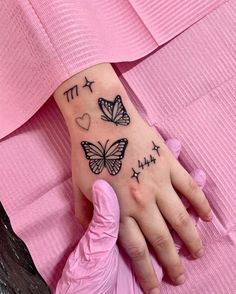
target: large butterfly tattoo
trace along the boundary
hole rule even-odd
[[[123,138],[116,141],[109,147],[107,147],[109,140],[107,140],[104,146],[98,141],[98,145],[95,145],[87,141],[83,141],[82,140],[81,145],[85,153],[86,158],[89,160],[89,166],[92,172],[96,174],[100,174],[103,171],[104,167],[108,169],[109,174],[113,176],[119,173],[120,170],[122,165],[122,161],[121,160],[123,159],[128,142],[127,138]]]
[[[112,103],[112,101],[109,101],[103,98],[99,98],[98,100],[98,104],[103,113],[103,115],[101,115],[101,119],[105,120],[106,121],[112,122],[116,125],[122,125],[126,126],[129,125],[130,121],[130,118],[122,102],[121,96],[119,95],[117,95]]]

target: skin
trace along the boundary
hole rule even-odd
[[[137,277],[145,293],[149,293],[151,289],[159,288],[159,284],[150,260],[147,244],[152,246],[158,260],[172,281],[178,285],[185,281],[184,270],[166,222],[175,230],[190,252],[196,258],[201,257],[204,251],[200,237],[176,191],[186,197],[197,213],[205,221],[211,221],[211,209],[203,192],[196,184],[188,173],[169,151],[160,135],[153,131],[142,119],[130,101],[124,88],[110,64],[100,64],[87,69],[72,77],[59,86],[53,95],[63,115],[70,134],[71,144],[71,153],[72,175],[75,204],[75,212],[78,219],[86,228],[89,223],[93,214],[92,197],[92,184],[97,179],[103,179],[110,183],[117,195],[121,211],[119,235],[119,241],[129,255]],[[128,143],[122,163],[122,168],[116,176],[111,176],[105,167],[99,175],[95,175],[90,169],[88,161],[81,146],[81,141],[87,141],[97,145],[98,140],[104,145],[108,138],[110,144],[121,138],[128,138]],[[126,126],[117,126],[113,123],[101,120],[102,113],[97,102],[99,97],[113,101],[116,95],[120,95],[124,105],[130,117],[130,124]],[[81,128],[75,121],[76,117],[80,117],[87,112],[91,118],[89,129]],[[143,170],[138,170],[138,160],[143,161],[144,157],[149,158],[151,153],[157,159],[156,163],[145,166]],[[74,99],[68,100],[63,93],[76,84],[78,85],[79,94],[74,96]],[[131,177],[133,168],[140,171],[139,179],[140,183]],[[85,77],[94,82],[91,86],[92,92],[88,87],[84,87]],[[160,147],[159,151],[160,156],[154,151],[152,141]]]

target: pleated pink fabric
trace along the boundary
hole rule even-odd
[[[225,1],[225,0],[121,0],[43,0],[10,0],[1,2],[0,16],[0,138],[10,133],[30,118],[42,105],[61,83],[71,76],[92,65],[104,62],[118,62],[135,60],[146,55],[181,32]]]
[[[133,102],[142,116],[153,126],[157,127],[164,138],[175,137],[182,141],[183,149],[179,160],[189,170],[199,167],[207,172],[207,182],[204,190],[211,204],[214,214],[214,218],[211,224],[198,221],[198,229],[206,248],[206,255],[198,260],[188,260],[188,252],[182,251],[181,255],[188,277],[187,283],[180,286],[174,286],[164,279],[162,283],[163,293],[174,294],[207,294],[211,293],[224,294],[236,294],[236,187],[235,183],[236,175],[236,55],[236,1],[228,1],[189,28],[169,43],[140,60],[131,62],[123,62],[114,64]],[[27,244],[39,271],[54,290],[69,253],[80,238],[81,232],[73,216],[69,137],[62,117],[53,99],[49,99],[33,117],[16,131],[2,139],[0,143],[0,198],[11,218],[14,229]],[[31,115],[36,109],[36,102],[31,98],[43,90],[38,81],[27,102],[32,104]],[[49,73],[42,67],[41,75],[45,70],[45,84],[53,88],[59,80],[57,76],[53,84]],[[127,286],[127,294],[135,293],[135,280],[129,281],[125,275],[123,281]],[[3,126],[4,121],[9,122],[9,116],[1,122],[2,136],[17,126]],[[29,84],[20,84],[15,81],[21,91],[21,98],[27,91]],[[53,77],[56,72],[48,65]],[[56,64],[55,60],[48,57],[48,61]],[[7,82],[3,88],[9,91]],[[19,107],[18,112],[22,114],[24,110]],[[26,105],[24,98],[21,105]],[[15,111],[10,116],[17,116]],[[20,86],[25,87],[24,92]],[[2,88],[0,96],[4,93]]]

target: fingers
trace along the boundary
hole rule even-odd
[[[178,158],[181,151],[181,145],[180,141],[179,141],[176,139],[167,139],[169,140],[165,140],[167,141],[165,142],[167,146],[171,152],[174,156],[176,158]]]
[[[131,217],[126,217],[120,224],[119,239],[122,246],[126,252],[130,259],[134,269],[136,275],[139,282],[145,293],[151,293],[150,291],[155,288],[158,288],[156,293],[158,293],[159,285],[157,278],[152,265],[147,245],[143,235],[138,226],[135,220]]]
[[[140,213],[138,219],[138,223],[143,233],[149,242],[152,246],[158,259],[165,269],[167,273],[170,278],[174,283],[181,284],[185,281],[184,272],[180,259],[175,247],[173,240],[165,222],[161,214],[156,206],[152,204],[144,214]]]
[[[176,232],[189,250],[195,258],[203,256],[203,248],[201,240],[197,231],[187,211],[174,189],[170,185],[170,188],[165,191],[165,195],[160,195],[162,196],[157,198],[157,204],[161,212],[165,218],[171,226]]]
[[[210,221],[212,219],[212,215],[210,205],[203,192],[193,179],[188,173],[181,165],[178,161],[173,161],[171,168],[171,181],[173,186],[188,199],[188,200],[195,209],[198,214],[202,219],[206,221]]]
[[[204,171],[200,169],[197,169],[193,170],[190,174],[191,176],[200,188],[203,189],[204,186],[206,182],[206,175]]]

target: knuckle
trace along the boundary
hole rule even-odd
[[[190,177],[188,184],[189,190],[190,195],[194,195],[199,189],[199,188],[196,182]]]
[[[181,212],[178,214],[174,223],[175,228],[187,227],[185,226],[189,225],[190,221],[190,218],[187,212],[188,211],[183,211],[185,212]]]
[[[127,253],[132,260],[141,260],[145,258],[146,258],[147,254],[147,250],[146,250],[145,246],[133,246],[128,248],[127,249]]]
[[[163,234],[156,236],[151,242],[151,244],[154,246],[152,247],[163,249],[168,248],[171,242],[171,237],[169,235],[165,234]]]
[[[179,274],[183,271],[182,266],[180,259],[179,257],[177,260],[173,261],[173,262],[169,268],[167,268],[168,275],[174,278],[175,277],[179,276]]]
[[[149,201],[150,203],[149,199],[146,198],[148,197],[143,197],[142,193],[141,192],[140,188],[138,188],[133,184],[129,184],[129,188],[130,194],[136,204],[138,204],[141,209],[146,209],[146,206],[147,208]]]

